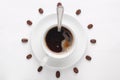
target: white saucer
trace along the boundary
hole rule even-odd
[[[86,34],[83,29],[79,22],[73,17],[69,15],[65,14],[63,16],[63,25],[66,25],[68,29],[72,30],[73,32],[75,45],[71,53],[71,54],[66,57],[61,59],[62,58],[54,58],[52,57],[48,58],[48,60],[46,64],[46,66],[56,68],[61,68],[61,69],[69,67],[73,65],[78,61],[80,60],[80,59],[83,55],[87,46],[87,38]],[[48,15],[41,20],[38,24],[39,25],[35,26],[32,32],[31,38],[30,43],[31,41],[31,46],[33,53],[37,60],[39,64],[41,64],[43,60],[44,56],[46,56],[46,51],[45,51],[43,46],[42,46],[44,42],[44,35],[47,30],[51,28],[52,25],[56,25],[57,21],[56,17],[58,16],[55,14],[51,14],[49,15]]]

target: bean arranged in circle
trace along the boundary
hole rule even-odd
[[[59,2],[58,1],[57,6],[62,6],[62,4],[63,3]]]
[[[88,28],[89,29],[93,28],[93,24],[90,24],[87,26]]]
[[[43,14],[44,12],[45,11],[41,8],[38,9],[40,10],[38,10],[40,14]]]
[[[22,38],[21,41],[23,43],[27,43],[28,41],[28,39],[26,38]]]
[[[32,54],[28,54],[26,57],[26,59],[31,59],[32,58]]]
[[[56,71],[56,78],[60,78],[60,71]]]
[[[75,74],[79,73],[79,71],[77,67],[74,67],[73,69],[74,73],[77,73]]]
[[[32,21],[31,20],[27,20],[27,23],[30,27],[32,25]]]
[[[94,44],[96,43],[96,39],[91,39],[90,42]]]
[[[79,8],[76,12],[76,15],[80,15],[81,14],[81,10]]]
[[[39,72],[41,72],[43,68],[41,65],[37,70]]]
[[[92,57],[91,59],[91,56],[87,55],[85,58],[87,59],[85,60],[91,61]]]

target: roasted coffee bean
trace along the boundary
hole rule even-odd
[[[89,29],[93,28],[93,24],[90,24],[87,26],[88,28]]]
[[[76,12],[76,15],[80,15],[81,11],[79,8]]]
[[[91,61],[92,58],[88,55],[84,58],[86,58],[86,60]]]
[[[32,21],[28,20],[27,19],[27,23],[30,27],[32,25]]]
[[[21,39],[22,43],[27,43],[28,41],[28,39],[27,38],[23,38]]]
[[[73,69],[74,73],[79,73],[79,71],[77,67],[74,67]]]
[[[41,8],[39,8],[39,13],[42,14],[44,13],[44,10]]]
[[[60,71],[56,71],[56,78],[60,78]]]
[[[59,2],[58,1],[57,6],[62,6],[62,4],[63,3]]]
[[[90,42],[94,44],[96,43],[96,39],[91,39]]]
[[[26,59],[31,59],[32,58],[32,54],[28,54],[26,57]]]
[[[44,67],[40,66],[37,71],[40,72],[41,72],[43,68]]]

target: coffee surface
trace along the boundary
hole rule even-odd
[[[71,46],[73,41],[73,37],[70,31],[66,28],[62,26],[61,29],[61,30],[59,33],[58,30],[57,26],[54,27],[47,32],[45,39],[46,44],[49,49],[54,52],[58,53],[63,52],[67,50],[69,50],[67,49]]]

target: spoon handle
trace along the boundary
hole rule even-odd
[[[57,9],[57,15],[58,27],[58,31],[60,32],[61,31],[62,19],[64,10],[63,6],[58,6]]]

